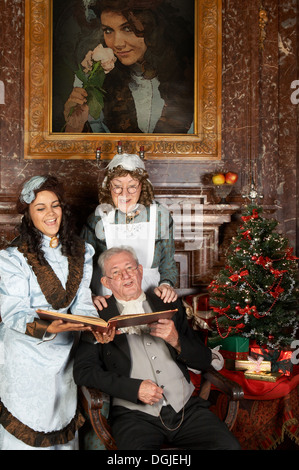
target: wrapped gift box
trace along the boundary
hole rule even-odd
[[[208,335],[208,331],[212,331],[213,327],[212,326],[213,321],[216,315],[214,311],[210,309],[209,304],[209,294],[199,294],[197,295],[193,295],[187,296],[183,298],[183,304],[186,310],[188,320],[190,321],[192,328],[202,330],[205,337]]]
[[[237,335],[233,335],[226,338],[222,338],[219,336],[208,339],[207,345],[212,349],[215,347],[220,345],[220,351],[222,355],[225,360],[225,367],[230,370],[235,370],[235,362],[238,360],[247,360],[249,353],[249,339]]]
[[[271,372],[278,372],[283,374],[289,376],[292,370],[292,363],[291,361],[292,351],[286,350],[287,351],[281,350],[273,350],[261,347],[253,343],[250,347],[250,356],[257,360],[260,356],[266,361],[271,361]]]
[[[279,372],[270,372],[264,371],[260,372],[246,371],[244,372],[244,376],[246,379],[250,379],[257,380],[271,382],[276,382],[283,374]]]
[[[236,360],[235,363],[235,370],[240,370],[251,371],[255,372],[258,368],[259,371],[264,371],[270,372],[271,370],[271,362],[269,361],[263,361],[259,363],[256,362],[258,361],[253,362],[249,360]]]

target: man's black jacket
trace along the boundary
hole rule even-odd
[[[74,378],[76,383],[81,386],[85,386],[99,389],[112,396],[128,400],[134,403],[138,403],[138,391],[142,380],[130,378],[131,362],[130,351],[126,334],[115,335],[115,340],[107,344],[96,344],[92,341],[85,341],[83,334],[76,353],[74,365]],[[181,350],[180,354],[171,346],[167,343],[171,356],[180,368],[189,382],[190,378],[187,367],[198,370],[206,370],[211,362],[211,352],[200,339],[199,334],[190,327],[183,307],[180,301],[166,304],[154,294],[147,293],[147,299],[153,311],[158,311],[178,308],[178,312],[172,317],[179,335]],[[101,310],[101,317],[107,321],[112,317],[119,314],[114,296],[108,298],[108,308]],[[144,380],[149,378],[144,376]]]

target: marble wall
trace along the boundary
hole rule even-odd
[[[273,212],[280,223],[279,229],[288,236],[292,245],[298,247],[296,223],[298,186],[296,175],[298,167],[298,105],[291,102],[291,82],[299,79],[298,62],[298,0],[249,0],[223,0],[223,23],[222,27],[223,55],[222,90],[222,161],[147,161],[147,167],[151,180],[157,188],[172,190],[176,188],[205,190],[210,195],[210,182],[206,183],[206,175],[220,169],[236,171],[240,175],[231,197],[232,201],[241,204],[245,201],[241,196],[247,193],[250,174],[254,177],[259,194],[263,195],[262,203]],[[24,160],[23,154],[24,138],[24,53],[24,16],[25,0],[1,1],[2,27],[0,31],[1,55],[0,81],[4,84],[0,88],[0,195],[1,241],[12,237],[12,228],[16,219],[14,206],[17,190],[24,180],[35,174],[54,173],[65,179],[72,202],[76,207],[81,221],[97,201],[97,179],[103,175],[97,171],[95,162],[88,160]],[[268,21],[264,29],[265,35],[262,49],[260,49],[261,31],[259,24],[259,11],[261,2],[266,12]]]

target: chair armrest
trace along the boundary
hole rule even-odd
[[[231,400],[236,401],[240,400],[244,398],[244,392],[242,387],[238,383],[231,380],[225,377],[219,372],[214,369],[210,368],[210,369],[206,371],[202,376],[211,383],[218,389],[230,397]]]
[[[221,375],[219,372],[212,368],[211,368],[203,374],[204,379],[209,383],[214,385],[214,387],[227,396],[228,401],[225,416],[222,418],[228,427],[231,431],[233,427],[237,418],[239,407],[239,401],[244,397],[244,393],[242,387],[237,383]]]
[[[110,404],[110,399],[109,395],[105,394],[100,390],[83,386],[80,388],[81,402],[86,412],[89,416],[91,424],[97,436],[105,446],[107,450],[116,450],[116,445],[111,433],[111,429],[108,423],[107,419],[102,413],[102,409],[105,403]]]
[[[87,405],[90,410],[101,410],[105,402],[106,403],[110,403],[110,397],[106,394],[104,393],[100,390],[92,388],[89,388],[85,386],[81,386],[81,392],[83,395],[86,401]]]

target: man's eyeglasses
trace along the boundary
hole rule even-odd
[[[109,276],[105,275],[105,277],[106,277],[113,280],[120,280],[123,276],[124,271],[127,275],[131,277],[131,276],[135,275],[138,268],[138,266],[134,267],[132,266],[128,266],[128,267],[122,270],[117,270],[113,272],[112,271],[112,276]]]
[[[119,194],[118,195],[123,193],[124,189],[130,194],[135,194],[137,191],[140,185],[140,183],[136,184],[138,185],[133,185],[126,187],[128,188],[124,188],[121,186],[113,186],[115,185],[111,184],[111,189],[115,194]]]

